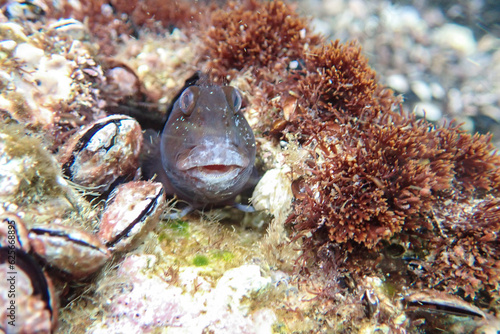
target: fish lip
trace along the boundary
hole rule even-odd
[[[225,165],[213,164],[215,165],[210,165],[200,166],[189,169],[190,171],[195,170],[206,173],[207,174],[223,174],[232,172],[234,170],[240,170],[241,168],[240,166],[232,165]]]
[[[211,142],[198,145],[191,149],[179,155],[176,162],[176,166],[178,170],[197,174],[196,171],[213,175],[220,174],[226,174],[246,168],[250,164],[250,159],[243,154],[238,148],[233,145],[218,145],[212,142]]]
[[[231,165],[224,171],[208,171],[204,166],[192,168],[184,172],[192,178],[203,182],[207,184],[225,184],[229,182],[235,181],[241,173],[243,168]]]

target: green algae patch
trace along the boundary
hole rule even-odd
[[[167,233],[163,232],[161,232],[158,236],[158,242],[161,243],[167,240],[169,240],[169,237]]]
[[[272,326],[273,333],[278,334],[284,334],[289,333],[289,329],[287,328],[285,324],[281,323],[277,323]]]
[[[189,237],[190,230],[189,227],[189,223],[185,221],[179,220],[174,220],[176,221],[172,221],[167,224],[167,228],[168,228],[177,236],[186,238]]]
[[[189,238],[190,234],[190,230],[189,223],[185,221],[181,220],[172,220],[162,224],[161,231],[158,236],[158,241],[161,243],[165,241],[172,241],[180,239],[185,239]]]
[[[393,283],[387,281],[383,284],[382,289],[382,291],[388,296],[391,298],[394,298],[400,289]]]
[[[219,223],[215,218],[204,215],[191,214],[181,219],[162,221],[156,228],[156,241],[163,254],[160,258],[169,264],[181,267],[190,266],[201,268],[204,276],[215,280],[222,276],[225,271],[243,264],[250,258],[254,258],[260,256],[258,243],[262,238],[264,232],[247,229],[236,224],[227,222],[223,224]],[[149,243],[149,249],[154,250],[153,243]]]
[[[221,260],[225,262],[231,262],[235,257],[234,253],[224,250],[212,250],[210,256],[215,260]]]
[[[194,257],[192,261],[193,265],[199,267],[211,265],[217,267],[221,265],[224,266],[224,263],[231,263],[235,258],[235,254],[229,251],[223,250],[213,250],[209,251],[209,255],[198,254]]]
[[[193,265],[198,266],[196,267],[201,267],[209,265],[210,261],[208,257],[204,255],[198,254],[193,259]]]

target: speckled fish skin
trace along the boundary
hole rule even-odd
[[[229,86],[205,85],[197,85],[186,88],[183,93],[187,90],[194,92],[192,96],[192,110],[187,116],[180,106],[183,95],[176,101],[161,136],[161,158],[165,175],[159,175],[159,179],[163,182],[166,189],[171,191],[181,199],[187,201],[193,208],[201,208],[206,206],[230,204],[234,199],[244,188],[250,177],[255,162],[256,148],[254,134],[248,123],[239,109],[241,105],[234,101],[239,98],[241,103],[241,96],[235,88]]]

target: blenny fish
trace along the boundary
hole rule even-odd
[[[256,146],[253,132],[241,111],[242,97],[239,91],[235,87],[216,85],[205,79],[187,86],[178,97],[172,108],[160,137],[159,153],[152,157],[158,161],[151,170],[164,185],[166,194],[175,195],[195,209],[217,206],[234,205],[234,199],[246,186],[253,172],[256,153]]]

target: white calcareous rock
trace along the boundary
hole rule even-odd
[[[166,281],[163,276],[158,274],[162,265],[160,259],[153,255],[129,255],[118,267],[116,280],[127,289],[111,290],[112,294],[105,297],[106,313],[101,322],[95,322],[89,332],[94,333],[144,333],[168,327],[168,333],[183,334],[199,334],[209,332],[219,334],[245,333],[250,334],[271,334],[273,325],[278,319],[273,310],[266,308],[251,310],[249,301],[255,293],[272,286],[271,277],[263,277],[260,266],[252,264],[243,265],[226,271],[214,287],[202,274],[200,268],[183,267],[179,268],[179,276],[175,282]],[[101,282],[105,287],[110,281],[106,281]]]
[[[266,210],[279,220],[286,215],[291,204],[293,196],[291,189],[291,170],[289,166],[285,165],[283,166],[268,170],[261,179],[255,188],[252,198],[253,207],[257,210]]]

